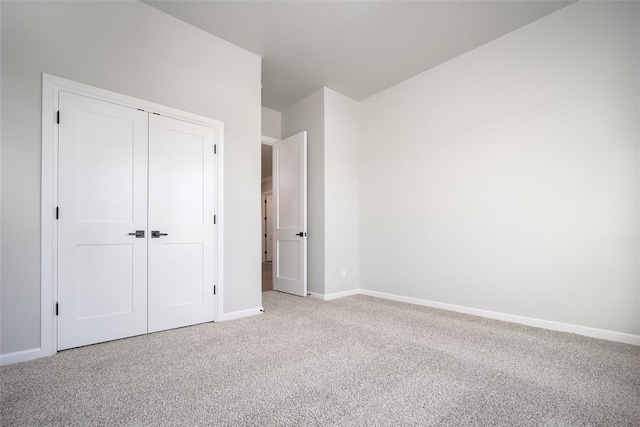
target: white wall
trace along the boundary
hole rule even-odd
[[[370,290],[640,335],[639,225],[640,221],[639,40],[638,3],[579,2],[361,102],[360,200],[361,224],[361,287]]]
[[[304,130],[308,130],[308,217],[309,227],[308,248],[309,291],[321,294],[330,294],[359,288],[359,200],[358,195],[359,103],[328,88],[323,88],[284,111],[282,115],[283,137],[288,137]]]
[[[310,292],[324,293],[325,216],[324,209],[324,96],[324,90],[320,89],[282,112],[282,135],[283,139],[303,131],[307,131],[307,155],[308,159],[307,184],[308,235],[307,239],[308,251],[308,288]]]
[[[330,294],[359,288],[359,231],[359,171],[358,167],[359,155],[359,102],[325,87],[324,92],[324,118],[325,134],[324,138],[325,194],[325,293]]]
[[[261,130],[260,58],[139,2],[2,2],[1,42],[2,140],[2,219],[1,330],[0,353],[8,353],[38,347],[40,338],[40,232],[41,76],[43,72],[225,121],[225,313],[261,306],[260,239],[259,205],[260,193],[260,154],[259,145]]]
[[[279,112],[262,106],[261,112],[262,122],[262,135],[267,136],[272,138],[281,139],[281,130],[282,114]]]

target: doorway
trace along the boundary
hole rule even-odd
[[[261,147],[261,216],[262,264],[262,292],[273,290],[273,191],[273,171],[272,156],[273,148],[272,146],[276,139],[263,137]]]
[[[304,131],[282,140],[265,141],[263,136],[262,153],[262,184],[263,228],[262,232],[263,248],[262,258],[263,284],[263,291],[274,290],[304,297],[308,295],[307,288],[307,133]],[[273,282],[269,283],[269,276]]]

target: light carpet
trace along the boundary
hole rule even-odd
[[[265,315],[221,323],[210,323],[65,351],[50,357],[0,368],[1,426],[58,425],[117,425],[366,426],[430,425],[449,426],[471,425],[494,426],[640,426],[640,347],[546,330],[364,296],[355,296],[327,302],[272,292],[263,293]]]

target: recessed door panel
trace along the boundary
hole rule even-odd
[[[154,171],[163,171],[153,175],[153,187],[162,190],[154,193],[153,207],[155,220],[167,224],[187,224],[202,225],[205,201],[204,194],[204,161],[205,139],[202,135],[191,134],[170,129],[162,128],[155,130],[153,144],[154,153],[162,155],[154,155],[153,162]]]
[[[300,252],[301,242],[296,240],[284,241],[286,240],[280,240],[277,244],[277,258],[281,261],[277,264],[276,275],[279,280],[299,281],[301,273],[299,266],[300,264]]]
[[[133,138],[135,122],[129,119],[104,115],[93,111],[77,110],[76,138],[83,143],[77,145],[76,157],[78,221],[130,222],[133,220],[134,188],[134,147],[135,139]]]
[[[61,91],[59,98],[60,117],[59,134],[59,157],[58,284],[58,350],[146,333],[147,329],[147,256],[146,239],[129,235],[137,230],[146,231],[147,213],[147,152],[148,134],[147,113],[82,96]]]
[[[158,245],[158,256],[164,258],[159,266],[162,270],[162,274],[158,274],[159,286],[162,291],[162,308],[201,303],[204,301],[205,286],[203,274],[203,265],[204,245],[200,243],[188,244],[182,243]]]
[[[214,145],[217,137],[215,129],[152,114],[149,119],[150,142],[149,149],[149,308],[149,332],[157,331],[214,320],[215,234],[214,217],[215,213],[215,154]]]
[[[93,245],[77,245],[77,270],[78,274],[76,283],[77,291],[77,319],[85,319],[129,313],[133,311],[133,298],[135,285],[133,272],[134,268],[133,244],[95,244]]]
[[[277,200],[278,206],[277,225],[279,229],[288,229],[297,230],[301,228],[301,217],[300,213],[301,195],[301,189],[302,183],[300,179],[301,171],[300,157],[302,148],[300,144],[294,143],[288,143],[276,148],[273,151],[276,157],[276,168],[278,188],[279,191]]]

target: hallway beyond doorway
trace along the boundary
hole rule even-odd
[[[273,264],[270,262],[262,262],[262,292],[270,291],[273,290]]]

